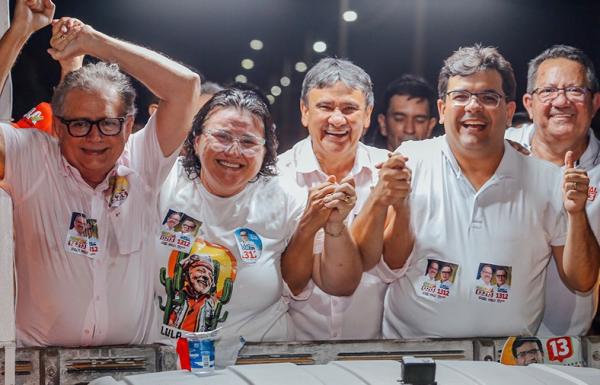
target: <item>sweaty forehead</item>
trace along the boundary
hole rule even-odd
[[[212,111],[206,120],[204,125],[208,128],[218,128],[231,130],[235,132],[247,132],[264,137],[264,129],[262,120],[254,114],[244,109],[233,107],[225,107]]]
[[[97,119],[107,117],[118,117],[122,115],[122,102],[120,97],[117,92],[109,87],[103,87],[98,89],[88,90],[77,88],[67,91],[62,108],[64,118],[82,118]]]
[[[351,104],[357,104],[361,106],[366,105],[366,97],[362,91],[358,89],[350,87],[341,81],[339,81],[332,86],[328,86],[320,88],[313,88],[308,93],[308,100],[309,104],[324,102],[336,103],[340,104],[344,103]]]
[[[480,71],[467,76],[451,76],[448,81],[447,91],[460,90],[466,90],[474,92],[491,91],[502,92],[502,78],[499,72],[489,68],[488,70]]]
[[[588,86],[586,77],[585,68],[582,64],[576,61],[564,58],[556,58],[543,61],[538,68],[536,79],[536,86]]]

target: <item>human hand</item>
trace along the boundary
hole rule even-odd
[[[379,174],[379,180],[372,193],[377,204],[385,206],[401,204],[409,195],[411,191],[411,179],[412,171],[406,165],[408,158],[400,154],[391,154],[390,152],[388,161],[375,166],[380,169]]]
[[[563,202],[565,209],[569,214],[573,214],[584,211],[588,196],[589,182],[589,178],[585,170],[574,168],[573,151],[568,151],[565,155],[565,170],[564,170],[562,187],[563,193]]]
[[[95,31],[91,26],[85,24],[78,19],[67,17],[52,21],[52,36],[50,40],[51,48],[47,51],[53,58],[61,63],[61,69],[64,64],[69,68],[78,69],[74,66],[81,66],[87,45],[91,40],[92,36]]]
[[[330,176],[325,183],[320,184],[309,189],[307,204],[301,219],[301,224],[310,232],[316,232],[325,225],[332,209],[327,208],[324,201],[326,197],[334,192],[336,188],[335,177]]]
[[[55,10],[55,4],[50,0],[16,0],[11,26],[23,32],[24,34],[29,35],[50,24],[53,18]]]
[[[330,233],[337,233],[341,230],[341,226],[345,226],[344,221],[355,205],[357,199],[355,189],[355,182],[353,177],[349,175],[338,184],[335,185],[335,190],[330,194],[324,198],[324,206],[331,210],[326,223],[326,230]],[[334,226],[335,230],[331,230]]]

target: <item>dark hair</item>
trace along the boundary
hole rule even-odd
[[[444,267],[448,267],[450,269],[450,273],[454,272],[453,271],[453,267],[449,264],[443,264],[440,268],[440,273],[441,271]]]
[[[599,90],[599,85],[597,77],[596,77],[593,63],[590,58],[586,55],[584,51],[574,47],[566,45],[555,45],[544,51],[539,55],[530,61],[528,65],[527,88],[527,93],[532,93],[534,89],[538,70],[540,65],[546,60],[553,59],[562,58],[578,62],[584,67],[588,84],[593,93],[598,92]]]
[[[411,74],[404,74],[390,83],[386,88],[384,95],[382,114],[386,114],[388,110],[390,101],[394,95],[406,95],[410,99],[414,98],[427,100],[428,104],[429,110],[429,116],[433,117],[435,113],[435,102],[436,96],[433,88],[424,78]]]
[[[185,155],[180,159],[189,179],[192,180],[198,178],[200,174],[201,166],[200,160],[196,154],[194,148],[195,139],[202,134],[204,128],[204,124],[213,112],[220,109],[231,107],[248,111],[260,119],[263,123],[265,134],[265,144],[266,150],[261,167],[256,178],[263,176],[273,176],[277,174],[276,168],[277,150],[278,144],[275,132],[275,125],[271,113],[268,100],[259,90],[252,86],[246,84],[236,83],[230,87],[216,93],[201,109],[196,116],[191,130],[186,139],[183,146],[183,152]]]
[[[513,70],[511,65],[498,51],[495,47],[484,47],[478,43],[471,47],[461,47],[445,60],[439,75],[438,84],[438,95],[440,99],[445,99],[449,78],[455,76],[469,76],[481,71],[490,70],[497,70],[502,79],[502,88],[507,101],[514,101],[516,97],[516,83]]]
[[[86,91],[92,91],[101,90],[105,88],[114,89],[120,97],[124,114],[134,116],[136,112],[135,101],[136,93],[128,76],[121,72],[117,64],[109,64],[100,61],[100,62],[86,64],[80,68],[67,74],[62,82],[55,88],[51,103],[54,113],[58,116],[62,116],[64,112],[64,104],[66,96],[72,89],[80,89]]]
[[[511,350],[512,350],[513,357],[517,358],[517,349],[523,345],[524,344],[530,342],[535,342],[540,350],[543,354],[543,347],[541,341],[536,337],[522,337],[520,336],[515,338],[514,342],[513,342]]]

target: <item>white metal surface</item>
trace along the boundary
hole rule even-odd
[[[288,363],[249,365],[238,365],[219,370],[209,376],[198,376],[192,373],[181,371],[139,375],[127,377],[118,382],[106,377],[92,382],[89,385],[161,385],[165,384],[176,385],[194,385],[211,384],[246,385],[250,384],[271,385],[289,384],[310,385],[336,384],[353,385],[365,384],[382,385],[398,385],[401,375],[401,364],[396,361],[339,361],[321,365],[297,365]],[[525,367],[503,365],[496,362],[474,361],[437,361],[436,380],[439,385],[600,385],[600,369],[543,365],[532,365]]]
[[[0,310],[0,347],[4,347],[4,385],[15,385],[15,302],[14,281],[14,248],[12,206],[12,201],[8,195],[4,190],[0,189]]]

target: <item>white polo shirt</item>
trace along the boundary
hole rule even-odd
[[[207,243],[207,247],[192,246],[190,250],[178,250],[168,244],[161,244],[162,230],[152,234],[156,245],[153,255],[159,268],[165,269],[165,277],[153,276],[157,298],[156,308],[158,317],[156,328],[155,342],[170,343],[183,331],[198,332],[211,330],[205,320],[217,317],[216,308],[221,301],[220,321],[215,324],[221,329],[217,352],[224,350],[219,343],[228,344],[242,337],[247,341],[276,341],[295,340],[293,325],[287,311],[289,306],[282,298],[285,286],[281,274],[281,257],[293,235],[305,206],[301,191],[294,195],[294,190],[282,185],[280,177],[260,177],[257,181],[249,183],[241,192],[229,197],[219,197],[207,191],[198,179],[190,180],[179,160],[165,182],[161,190],[159,207],[161,224],[173,211],[181,213],[183,218],[190,218],[198,223],[192,242]],[[180,299],[190,297],[186,288],[191,283],[186,277],[184,259],[195,254],[209,258],[215,266],[218,261],[219,268],[213,271],[214,290],[203,301],[211,304],[204,311],[186,315],[176,303]],[[228,278],[231,285],[231,294],[229,299],[223,289]],[[185,306],[192,310],[195,301],[189,301]],[[220,356],[218,365],[224,365]],[[173,284],[166,284],[168,278]]]
[[[411,220],[416,238],[414,248],[407,262],[405,275],[390,285],[386,296],[383,326],[383,335],[387,338],[500,336],[530,334],[536,331],[542,316],[544,302],[543,297],[546,269],[552,254],[551,245],[558,246],[565,244],[566,225],[560,193],[561,172],[559,168],[547,162],[523,156],[506,143],[504,155],[494,175],[477,192],[463,174],[447,143],[446,136],[423,141],[403,143],[397,152],[409,157],[408,166],[412,169]],[[434,293],[425,292],[417,284],[427,268],[428,260],[436,260],[441,271],[445,264],[452,267],[451,285]],[[498,292],[492,287],[477,284],[482,265],[490,265],[494,271],[501,266],[508,274],[507,283],[510,287],[509,292]]]
[[[545,306],[543,319],[537,334],[541,336],[578,336],[585,335],[589,329],[597,310],[598,302],[598,284],[587,293],[573,292],[567,288],[560,278],[555,261],[552,258],[547,274],[547,284],[545,294]],[[590,170],[600,163],[600,142],[589,128],[589,135],[590,140],[588,146],[578,161],[577,166],[585,170]],[[533,123],[519,128],[510,127],[505,133],[505,137],[521,144],[531,151],[531,144],[535,129]],[[594,206],[589,202],[587,208],[589,221],[592,228],[597,227],[596,221],[592,220],[599,213],[592,214],[589,209]],[[595,238],[600,239],[597,232]]]
[[[382,261],[370,271],[363,273],[360,284],[352,296],[338,297],[326,294],[311,281],[303,293],[290,299],[290,312],[296,328],[296,339],[301,340],[359,339],[375,339],[381,337],[381,324],[383,309],[383,298],[389,281],[397,277]],[[310,136],[297,143],[293,148],[279,156],[277,164],[281,174],[297,184],[301,188],[306,190],[327,180],[327,176],[322,170],[312,148]],[[378,172],[375,165],[388,159],[388,151],[369,146],[359,143],[354,164],[351,173],[354,177],[356,185],[357,203],[347,219],[348,228],[357,215],[377,182]],[[322,252],[323,233],[321,229],[315,237],[315,252]]]
[[[0,125],[6,145],[6,161],[5,178],[1,185],[11,196],[14,203],[14,217],[16,240],[16,266],[18,282],[17,313],[17,338],[24,346],[78,346],[144,343],[150,326],[152,307],[152,279],[154,266],[148,254],[146,235],[154,233],[157,215],[156,205],[160,186],[176,157],[164,158],[157,139],[155,122],[152,117],[144,129],[130,136],[124,151],[117,164],[104,181],[94,189],[83,180],[78,171],[67,162],[61,154],[56,139],[35,130],[17,130],[7,125]],[[74,238],[68,234],[75,213],[84,214],[97,233],[88,239]]]

